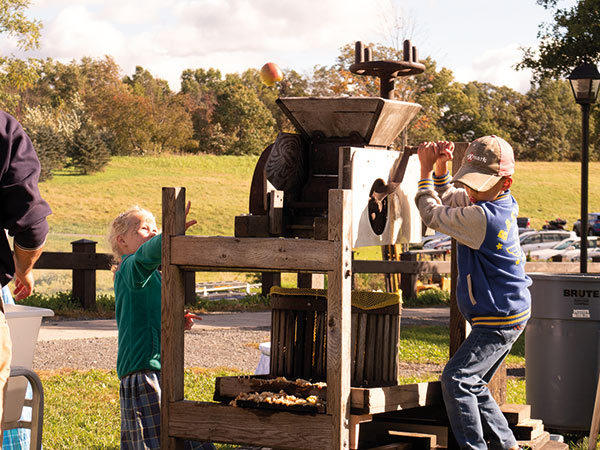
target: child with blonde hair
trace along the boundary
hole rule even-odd
[[[158,230],[153,214],[145,209],[135,206],[117,216],[111,223],[108,237],[116,262],[114,276],[115,306],[118,335],[117,372],[120,382],[121,430],[121,450],[152,450],[160,448],[160,408],[161,390],[160,386],[161,298],[161,276],[160,272],[162,237]],[[214,446],[209,443],[186,441],[183,448],[214,450]],[[186,223],[186,230],[197,222],[193,220]],[[186,216],[190,208],[189,202],[186,209]]]

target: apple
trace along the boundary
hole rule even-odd
[[[283,80],[283,73],[277,64],[273,62],[268,62],[261,68],[260,73],[260,77],[264,84],[268,86],[272,86],[276,82]]]

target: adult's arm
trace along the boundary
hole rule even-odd
[[[22,300],[28,297],[33,291],[34,284],[33,269],[34,264],[39,258],[43,251],[43,246],[33,250],[24,249],[15,244],[14,249],[15,275],[15,288],[13,293],[16,301]]]
[[[46,218],[51,213],[50,206],[42,199],[38,186],[38,182],[40,171],[40,164],[30,139],[16,119],[5,112],[0,111],[0,227],[7,230],[10,235],[14,237],[14,246],[26,251],[36,251],[44,244],[48,230]],[[3,286],[11,279],[15,270],[13,259],[6,238],[3,232],[0,238],[0,282]]]

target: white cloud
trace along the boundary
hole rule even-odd
[[[156,76],[167,80],[173,89],[178,89],[180,73],[186,68],[215,67],[224,73],[239,72],[251,67],[258,68],[268,61],[276,61],[283,67],[289,67],[301,72],[317,64],[330,65],[336,63],[332,51],[356,40],[367,40],[381,17],[376,2],[365,2],[361,0],[306,0],[302,2],[287,0],[146,0],[142,3],[138,0],[81,0],[75,3],[64,0],[37,0],[36,6],[44,9],[48,17],[44,19],[41,54],[61,61],[77,60],[84,56],[99,58],[110,54],[126,74],[131,74],[137,65],[141,65]],[[324,53],[332,59],[323,60]]]
[[[169,10],[175,6],[177,0],[146,0],[142,1],[106,0],[99,2],[96,0],[94,3],[101,6],[97,15],[103,20],[126,25],[148,25],[152,24],[156,25],[161,23],[162,18],[166,15]]]
[[[530,89],[531,70],[518,70],[514,69],[514,65],[522,59],[522,53],[517,44],[511,44],[503,48],[486,51],[478,57],[474,58],[470,65],[461,65],[454,69],[455,78],[459,81],[464,83],[476,80],[482,82],[487,82],[499,86],[506,86],[522,93],[526,92]]]
[[[123,35],[115,26],[108,22],[100,20],[93,15],[89,10],[82,6],[68,6],[60,11],[54,19],[44,27],[40,52],[44,55],[59,60],[66,60],[79,59],[84,56],[101,57],[109,53],[117,59],[122,54],[122,50],[127,46]]]

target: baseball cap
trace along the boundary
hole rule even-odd
[[[452,180],[452,182],[459,182],[479,192],[484,192],[492,188],[502,177],[512,175],[514,172],[515,163],[513,150],[510,144],[502,138],[493,135],[478,138],[470,143],[467,149],[460,168]]]

